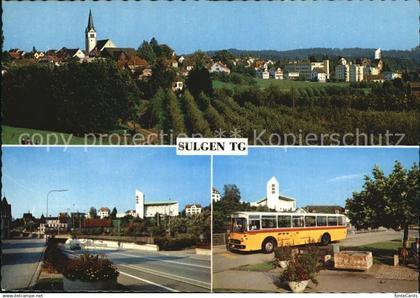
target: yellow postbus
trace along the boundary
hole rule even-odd
[[[276,246],[290,246],[314,243],[319,243],[326,245],[332,241],[338,241],[346,238],[347,232],[347,221],[345,216],[340,214],[310,213],[262,212],[235,212],[231,217],[231,226],[228,241],[229,250],[246,251],[256,251],[261,250],[266,253],[271,253]]]

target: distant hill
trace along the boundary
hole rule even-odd
[[[265,59],[278,60],[288,60],[305,59],[311,56],[319,57],[328,56],[330,59],[336,57],[343,57],[353,59],[363,57],[365,57],[373,59],[375,48],[345,48],[341,49],[337,48],[309,48],[307,49],[298,49],[281,51],[273,50],[248,50],[228,49],[229,52],[236,56],[253,56]],[[420,63],[420,46],[410,50],[382,50],[382,56],[384,59],[389,58],[405,60],[410,60],[417,63]],[[213,54],[217,51],[208,51],[209,56]]]

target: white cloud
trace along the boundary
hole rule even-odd
[[[339,176],[332,178],[326,181],[329,182],[334,182],[345,181],[355,179],[362,178],[363,176],[364,175],[360,173],[358,174],[352,174]]]

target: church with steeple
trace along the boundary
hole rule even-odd
[[[113,43],[111,39],[109,39],[97,40],[97,33],[94,26],[92,13],[90,9],[89,11],[88,24],[85,31],[85,46],[86,56],[100,56],[103,50],[111,48],[112,49],[117,48],[115,44]]]

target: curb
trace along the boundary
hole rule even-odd
[[[43,259],[47,246],[46,244],[41,254],[38,265],[35,271],[27,288],[30,289],[32,289],[37,282],[39,278],[41,272],[43,261]]]

